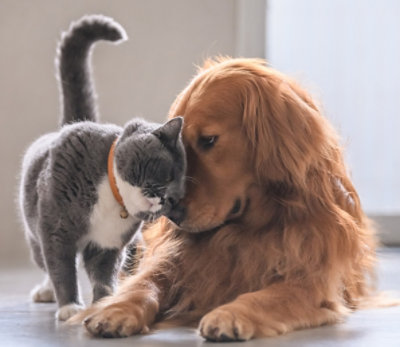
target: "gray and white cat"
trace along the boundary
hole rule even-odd
[[[98,124],[89,62],[92,45],[98,40],[121,41],[126,37],[123,28],[111,19],[103,16],[86,16],[71,26],[68,32],[63,35],[58,53],[59,78],[64,107],[60,131],[41,136],[28,149],[23,160],[20,190],[20,205],[27,238],[36,264],[47,273],[46,280],[32,291],[33,300],[39,302],[57,301],[59,308],[56,315],[59,320],[65,320],[83,308],[78,289],[76,266],[77,253],[82,254],[84,264],[93,288],[93,302],[112,293],[123,258],[125,249],[144,220],[153,220],[161,215],[176,214],[174,206],[183,196],[186,164],[184,149],[181,138],[182,118],[178,117],[162,125],[135,119],[126,124],[124,128],[108,124]],[[116,193],[111,189],[113,182],[117,189]],[[122,206],[117,200],[119,194],[122,199]],[[110,151],[115,141],[114,153]],[[109,159],[111,166],[107,165]]]

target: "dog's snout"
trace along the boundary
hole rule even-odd
[[[170,212],[167,217],[178,226],[182,223],[185,218],[186,214],[186,210],[182,205],[178,204],[174,205],[176,206],[173,206]]]

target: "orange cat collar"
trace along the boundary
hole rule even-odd
[[[115,139],[111,146],[108,157],[108,163],[107,167],[108,171],[108,178],[111,190],[112,190],[113,195],[116,200],[120,205],[122,207],[120,213],[120,217],[124,219],[128,218],[128,213],[124,204],[123,200],[116,183],[116,179],[114,173],[114,152],[116,144],[116,143],[118,139],[119,138]]]

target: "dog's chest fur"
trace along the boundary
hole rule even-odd
[[[98,199],[91,212],[89,222],[90,220],[89,231],[86,237],[86,241],[95,243],[102,248],[118,248],[122,247],[124,236],[140,221],[130,215],[125,219],[121,218],[120,215],[121,207],[115,199],[112,192],[108,181],[108,177],[106,175],[101,181],[98,187]]]

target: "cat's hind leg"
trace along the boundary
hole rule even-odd
[[[46,273],[45,278],[42,283],[37,285],[32,289],[31,293],[31,297],[34,302],[55,302],[55,296],[53,286],[49,277]],[[33,237],[29,236],[28,239],[31,247],[32,257],[34,261],[42,270],[46,272],[46,271],[42,253],[39,242],[34,239]]]
[[[53,285],[59,308],[56,314],[56,318],[59,320],[66,320],[83,309],[82,302],[80,298],[77,280],[76,259],[76,248],[69,243],[60,236],[66,233],[62,230],[57,230],[56,232],[48,233],[46,239],[43,243],[43,252],[47,270]]]
[[[46,276],[42,283],[35,286],[32,290],[30,294],[33,301],[36,302],[46,303],[47,302],[55,302],[55,296],[53,286],[50,279],[48,275],[46,273]]]
[[[83,255],[84,265],[93,289],[93,303],[104,297],[113,293],[122,259],[122,251],[116,248],[108,249],[104,249],[90,242],[83,251]]]

